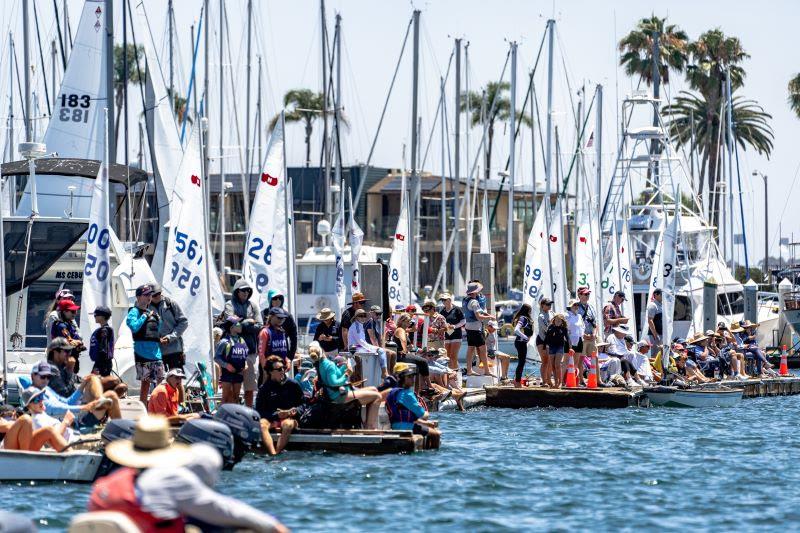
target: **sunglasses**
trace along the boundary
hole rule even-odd
[[[285,368],[281,366],[282,367],[274,367],[270,370],[272,371],[276,371],[283,372],[285,371]]]
[[[29,404],[38,404],[43,403],[44,399],[42,396],[40,396],[30,401]]]
[[[47,375],[34,374],[37,376],[41,379],[48,380],[52,379],[51,378],[51,376]]]

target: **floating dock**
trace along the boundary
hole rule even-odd
[[[423,450],[424,446],[423,436],[414,434],[410,431],[380,430],[320,430],[296,429],[292,433],[286,449],[290,451],[321,451],[365,455],[371,455],[405,453],[411,453]],[[278,434],[272,433],[273,439],[277,441]]]
[[[490,407],[519,408],[547,407],[558,408],[570,407],[575,408],[623,408],[647,405],[647,397],[639,390],[630,391],[622,388],[574,389],[556,389],[540,387],[491,386],[486,388],[486,405]]]
[[[578,408],[606,408],[648,407],[650,403],[646,395],[638,388],[631,390],[620,388],[576,389],[555,389],[539,387],[525,387],[517,388],[506,386],[486,387],[486,405],[491,407],[514,408],[529,408],[540,407],[563,408],[567,407]],[[777,378],[714,382],[715,386],[721,384],[729,387],[743,390],[743,398],[756,398],[772,396],[800,395],[800,376],[790,376]]]

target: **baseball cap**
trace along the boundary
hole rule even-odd
[[[136,288],[135,294],[137,297],[140,296],[152,295],[153,293],[153,289],[151,285],[149,284],[145,284],[140,286]]]
[[[57,307],[57,311],[77,311],[81,308],[72,300],[68,299],[63,299],[58,302]]]
[[[112,312],[110,308],[106,306],[96,306],[95,310],[92,314],[96,316],[104,316],[108,318],[112,317]]]
[[[60,289],[56,292],[55,299],[59,300],[60,299],[66,298],[70,299],[74,299],[74,295],[71,289],[64,288]]]
[[[276,316],[277,318],[281,318],[284,319],[288,317],[288,315],[285,310],[284,310],[280,307],[271,307],[269,310],[269,315]]]
[[[178,377],[182,379],[185,379],[186,377],[183,371],[179,368],[173,368],[166,373],[165,379],[171,377]]]
[[[154,282],[150,284],[152,293],[153,295],[162,293],[162,288],[160,284]]]
[[[552,305],[553,301],[553,300],[550,299],[545,297],[540,300],[540,304],[551,305]]]
[[[73,347],[66,338],[62,337],[55,337],[49,344],[47,348],[48,353],[53,350],[59,349],[64,350],[71,350]]]
[[[591,290],[587,287],[580,287],[577,292],[579,295],[582,294],[590,294],[591,292]]]
[[[31,370],[31,374],[35,374],[41,376],[50,376],[54,374],[51,367],[47,361],[39,361],[33,365]]]
[[[27,407],[31,402],[39,397],[43,396],[45,393],[45,389],[39,389],[38,387],[30,386],[24,390],[21,394],[21,403],[23,407]]]

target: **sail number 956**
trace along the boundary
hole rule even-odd
[[[81,122],[86,123],[88,122],[91,99],[89,95],[67,94],[61,94],[61,108],[58,114],[59,120],[63,122]]]

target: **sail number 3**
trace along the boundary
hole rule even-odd
[[[67,94],[61,94],[61,108],[58,115],[61,122],[79,122],[86,123],[88,122],[91,99],[89,95]]]

